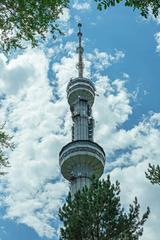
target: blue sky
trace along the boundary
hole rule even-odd
[[[0,240],[8,240],[12,239],[21,240],[39,240],[58,239],[58,233],[60,225],[57,214],[58,209],[63,203],[68,191],[68,184],[61,176],[58,163],[58,154],[63,145],[71,140],[71,119],[66,97],[66,85],[70,78],[77,76],[76,64],[77,60],[76,52],[77,40],[77,20],[81,21],[83,25],[83,35],[85,54],[85,76],[90,77],[95,83],[98,95],[95,100],[93,112],[96,121],[95,134],[95,141],[102,145],[106,153],[106,163],[104,179],[109,172],[113,181],[118,179],[121,184],[121,197],[122,203],[126,208],[137,195],[143,213],[149,204],[151,211],[151,215],[144,228],[144,234],[141,240],[159,240],[160,217],[159,202],[160,195],[159,186],[152,186],[144,175],[149,162],[158,164],[160,157],[160,111],[159,107],[160,97],[159,93],[160,83],[159,79],[160,73],[160,32],[159,28],[160,18],[156,20],[151,15],[148,20],[143,19],[138,12],[120,5],[107,11],[97,12],[95,1],[72,1],[70,9],[65,9],[59,22],[62,29],[67,35],[60,37],[54,42],[49,34],[45,43],[41,43],[39,48],[33,49],[28,48],[21,52],[13,53],[8,61],[2,53],[0,57],[0,95],[5,97],[1,98],[1,107],[0,112],[1,122],[6,121],[6,129],[13,137],[16,147],[14,151],[9,153],[9,158],[11,165],[7,176],[2,178],[0,188],[1,195],[0,228]]]

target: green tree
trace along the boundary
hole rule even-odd
[[[110,7],[120,3],[120,2],[124,2],[125,6],[130,7],[131,7],[135,10],[136,9],[140,10],[141,15],[147,18],[150,12],[152,13],[154,17],[157,17],[159,12],[160,6],[160,0],[95,0],[98,4],[97,3],[97,8],[100,10],[109,8]]]
[[[6,53],[12,49],[19,48],[24,48],[24,41],[29,41],[33,47],[37,46],[38,42],[40,38],[44,40],[46,38],[46,34],[49,29],[55,39],[57,33],[61,33],[60,29],[56,23],[56,21],[59,17],[59,14],[62,13],[62,9],[68,6],[69,0],[9,0],[1,0],[0,3],[0,49]]]
[[[6,149],[8,148],[12,149],[14,148],[14,144],[11,141],[12,137],[11,137],[7,134],[5,132],[3,128],[3,127],[4,126],[0,127],[0,175],[4,175],[5,173],[5,172],[1,170],[5,167],[8,167],[9,166],[9,162],[6,154]]]
[[[145,172],[146,176],[150,181],[152,184],[159,184],[160,186],[160,167],[159,165],[155,166],[156,165],[149,164],[149,167],[147,172]]]
[[[83,190],[78,192],[72,200],[70,192],[67,198],[66,202],[63,207],[59,211],[59,216],[64,225],[61,229],[61,240],[127,240],[137,240],[142,235],[143,231],[143,226],[148,217],[150,211],[148,207],[147,210],[143,215],[141,219],[139,215],[140,210],[140,206],[136,197],[133,203],[129,206],[129,210],[125,211],[120,202],[120,186],[118,182],[115,184],[111,184],[110,177],[108,176],[107,180],[99,180],[93,179],[90,188],[85,187]]]
[[[12,49],[20,48],[24,48],[26,44],[24,43],[30,43],[32,47],[37,46],[40,39],[45,40],[48,32],[50,32],[55,39],[59,33],[62,33],[57,23],[57,20],[62,12],[63,8],[69,7],[70,0],[13,0],[1,0],[0,3],[0,50],[7,53]],[[126,6],[131,7],[135,10],[136,8],[140,10],[141,15],[147,18],[150,10],[155,17],[157,18],[160,7],[160,0],[93,0],[97,2],[97,7],[99,10],[106,9],[119,3],[124,2]]]

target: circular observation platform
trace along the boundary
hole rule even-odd
[[[88,166],[92,169],[92,175],[93,173],[96,177],[100,177],[102,174],[104,169],[105,159],[105,154],[103,148],[96,143],[91,141],[85,140],[78,140],[69,143],[62,148],[59,154],[59,162],[61,169],[62,175],[68,180],[70,180],[72,176],[72,171],[75,166],[75,165]]]
[[[69,83],[68,82],[67,90],[67,94],[68,102],[70,105],[71,106],[77,101],[78,97],[80,97],[88,101],[88,103],[92,106],[94,101],[95,93],[95,89],[94,85],[91,80],[90,80],[86,78],[82,78],[78,77],[78,78],[71,79]]]

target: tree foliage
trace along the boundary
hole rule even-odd
[[[120,186],[118,182],[115,184],[111,184],[110,177],[108,176],[107,180],[102,180],[102,181],[94,179],[93,180],[90,188],[85,187],[82,191],[77,193],[73,200],[70,193],[67,198],[66,202],[63,207],[59,211],[59,216],[64,225],[61,229],[61,240],[127,240],[137,240],[142,235],[143,231],[143,225],[147,219],[150,211],[148,207],[147,210],[143,215],[141,219],[139,215],[140,211],[140,206],[136,197],[132,204],[130,204],[128,212],[125,211],[120,202]]]
[[[59,28],[55,21],[58,19],[60,13],[62,13],[62,9],[68,5],[68,0],[13,0],[1,0],[0,3],[0,47],[2,51],[7,52],[12,49],[19,48],[24,48],[24,41],[30,41],[32,48],[36,46],[39,38],[46,39],[46,34],[49,29],[55,39],[57,33],[61,33]]]
[[[95,0],[98,4],[97,3],[97,8],[100,10],[110,8],[108,7],[114,6],[119,3],[122,2],[124,2],[125,6],[130,7],[131,7],[135,10],[136,9],[140,10],[141,15],[147,18],[150,12],[152,13],[154,17],[157,17],[159,12],[160,6],[160,0]]]
[[[0,127],[0,175],[3,175],[4,173],[4,171],[2,171],[2,168],[10,166],[9,165],[8,158],[7,158],[5,150],[8,148],[12,149],[14,148],[14,144],[11,141],[12,137],[11,137],[7,134],[5,132],[3,128],[3,127],[4,126]]]
[[[160,186],[160,167],[158,164],[157,166],[149,164],[149,167],[147,172],[145,173],[147,178],[149,179],[152,184],[159,184]]]
[[[32,47],[37,46],[40,39],[45,40],[48,30],[53,36],[53,38],[56,38],[57,34],[62,33],[56,21],[59,17],[62,12],[62,8],[69,7],[70,0],[13,0],[1,0],[0,3],[0,50],[7,53],[12,49],[20,48],[24,48],[26,42],[30,43]],[[93,0],[97,2],[97,7],[99,10],[106,9],[119,3],[124,2],[126,6],[131,7],[134,9],[140,9],[141,15],[147,18],[150,10],[155,17],[157,18],[160,7],[160,0]]]

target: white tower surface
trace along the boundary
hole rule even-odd
[[[77,191],[82,189],[85,185],[89,186],[90,184],[92,175],[95,175],[98,179],[102,174],[104,169],[105,159],[105,154],[103,148],[93,141],[93,136],[94,124],[94,120],[92,116],[92,106],[94,102],[95,94],[95,88],[93,82],[89,79],[83,77],[83,53],[82,40],[81,23],[78,24],[79,30],[78,34],[79,41],[79,45],[77,49],[79,60],[77,67],[78,67],[78,77],[70,80],[67,87],[67,96],[70,107],[73,122],[72,131],[72,142],[69,143],[62,148],[59,154],[59,159],[61,170],[62,176],[70,182],[71,186],[71,194],[74,195]]]

